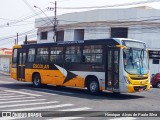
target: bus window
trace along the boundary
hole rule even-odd
[[[49,53],[48,48],[39,48],[37,49],[36,62],[47,62],[48,60],[48,55]]]
[[[25,64],[26,60],[26,53],[23,53],[23,59],[22,64]]]
[[[51,47],[50,55],[51,53],[50,58],[50,62],[63,62],[63,47]]]
[[[84,58],[85,58],[84,62],[87,62],[100,63],[102,62],[102,46],[100,45],[87,45],[89,46],[84,46],[83,53]]]
[[[17,62],[17,49],[14,49],[13,54],[12,62],[15,63]]]
[[[28,54],[28,60],[26,61],[30,62],[34,62],[35,54],[35,48],[30,48]]]
[[[81,61],[81,57],[80,46],[68,46],[70,47],[66,47],[65,61],[68,62],[80,62]]]

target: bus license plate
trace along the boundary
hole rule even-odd
[[[141,88],[137,91],[142,92],[143,90],[143,88]]]

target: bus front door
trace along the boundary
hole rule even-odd
[[[17,79],[22,81],[23,80],[25,79],[25,69],[26,55],[26,50],[22,49],[19,49],[18,52],[18,62],[17,60],[18,64],[17,73],[18,78]]]
[[[105,82],[106,84],[106,89],[110,91],[117,92],[118,92],[119,88],[119,49],[115,48],[109,48],[111,47],[107,48],[106,55],[107,62],[106,63],[106,80],[105,78],[106,82]]]

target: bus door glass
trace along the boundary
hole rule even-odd
[[[108,90],[115,91],[119,89],[119,49],[115,48],[112,48],[108,47],[106,53],[107,54],[106,57],[107,61],[106,59],[106,89]]]
[[[18,67],[17,72],[18,80],[24,80],[25,78],[25,69],[26,55],[26,50],[24,49],[19,49],[18,52],[18,62],[17,60],[18,64]]]

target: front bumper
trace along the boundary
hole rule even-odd
[[[131,92],[135,92],[148,91],[150,88],[150,84],[148,83],[149,84],[141,85],[133,85],[129,84],[128,87],[128,92],[133,93]]]

